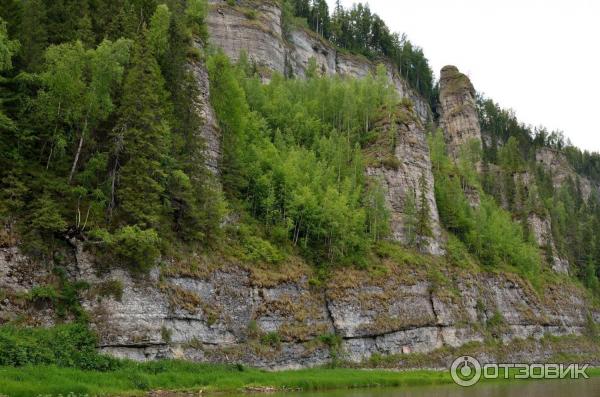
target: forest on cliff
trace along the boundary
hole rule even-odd
[[[374,165],[370,150],[381,141],[377,127],[384,121],[405,121],[414,104],[399,95],[381,64],[373,74],[361,79],[322,75],[314,62],[302,80],[275,74],[265,83],[255,63],[245,57],[234,63],[218,49],[193,44],[207,41],[206,0],[60,0],[0,0],[0,247],[19,245],[26,254],[59,269],[73,240],[81,241],[103,263],[126,268],[135,274],[143,274],[168,257],[182,258],[193,252],[225,253],[244,262],[293,267],[297,259],[312,265],[324,279],[331,268],[343,266],[365,268],[384,257],[406,252],[419,257],[423,237],[431,237],[430,212],[423,185],[406,205],[407,243],[402,245],[390,239],[390,213],[383,188],[364,172]],[[479,95],[477,104],[483,137],[482,145],[466,146],[457,160],[448,155],[443,132],[436,125],[439,88],[422,50],[401,35],[391,33],[383,21],[364,4],[330,10],[324,0],[283,0],[285,24],[311,29],[340,49],[376,60],[388,58],[398,74],[431,106],[433,117],[426,129],[435,184],[434,192],[446,242],[444,261],[456,267],[468,263],[484,270],[515,272],[539,289],[553,274],[549,269],[556,256],[569,261],[571,278],[600,296],[600,198],[600,156],[571,146],[560,133],[526,126],[492,100]],[[210,76],[211,99],[221,133],[222,154],[217,175],[205,166],[205,144],[198,132],[205,121],[199,116],[194,99],[199,95],[189,64],[204,63]],[[58,269],[57,284],[37,291],[33,298],[51,299],[72,315],[85,320],[76,303],[77,296],[86,286],[69,284]],[[558,188],[537,157],[541,149],[562,155],[575,172]],[[550,221],[552,242],[538,246],[528,223],[533,214]],[[397,138],[392,134],[384,140],[385,159],[374,166],[391,169],[399,167],[394,151]],[[96,369],[111,363],[81,360],[68,364]],[[478,192],[479,206],[471,205],[468,192]],[[591,192],[582,192],[580,178],[590,182]],[[3,339],[11,341],[16,331],[10,330]],[[86,339],[80,345],[89,347],[94,341]]]

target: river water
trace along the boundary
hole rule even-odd
[[[275,393],[266,395],[272,397],[392,397],[600,397],[600,376],[589,379],[575,380],[555,380],[533,381],[488,382],[469,387],[462,387],[454,385],[432,386],[421,386],[387,389],[363,389],[321,392]]]

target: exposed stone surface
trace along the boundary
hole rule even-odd
[[[387,153],[391,144],[379,142],[375,150],[371,155],[375,157],[374,166],[367,167],[366,174],[378,181],[384,187],[386,201],[390,211],[392,235],[394,240],[408,244],[414,231],[407,230],[411,222],[407,221],[407,201],[412,197],[417,212],[420,208],[422,195],[424,195],[429,208],[429,226],[432,235],[426,236],[415,236],[418,244],[424,252],[435,255],[440,255],[444,254],[442,232],[434,192],[434,183],[428,146],[424,129],[411,106],[407,108],[400,105],[395,123],[391,124],[387,121],[380,123],[378,129],[380,140],[395,134],[393,153]]]
[[[293,76],[305,77],[305,73],[308,67],[310,59],[314,58],[316,62],[318,70],[325,75],[333,75],[337,74],[337,52],[327,43],[318,38],[311,32],[304,30],[293,30],[290,34],[289,40],[291,45],[289,49],[288,58]]]
[[[338,74],[355,78],[362,78],[375,73],[377,62],[372,62],[362,56],[339,52],[330,44],[320,38],[312,32],[299,29],[291,31],[285,41],[280,24],[280,11],[269,2],[258,1],[255,5],[258,17],[253,20],[248,19],[242,11],[247,4],[242,0],[239,7],[225,6],[223,1],[213,1],[210,12],[209,25],[211,44],[221,48],[234,60],[239,59],[240,51],[246,51],[250,60],[273,71],[303,77],[312,57],[316,60],[318,72],[328,75]],[[441,229],[434,194],[434,186],[428,149],[423,124],[432,119],[428,103],[413,91],[403,79],[395,73],[393,65],[389,61],[381,60],[387,68],[390,81],[397,90],[400,97],[409,99],[413,104],[409,117],[411,121],[406,124],[400,123],[398,127],[398,143],[395,149],[395,155],[401,165],[398,170],[377,169],[371,168],[366,172],[381,181],[386,189],[388,205],[392,211],[392,226],[394,239],[407,243],[404,215],[405,202],[408,194],[416,193],[419,198],[421,194],[419,180],[424,175],[427,189],[425,193],[430,210],[430,226],[432,230],[432,236],[420,236],[422,251],[438,255],[444,254]],[[218,155],[217,128],[213,127],[204,130],[210,154]],[[197,77],[203,92],[208,92],[204,70],[200,65],[195,68]],[[210,108],[207,117],[208,121],[215,120]],[[414,120],[415,114],[420,121]]]
[[[6,248],[0,248],[0,324],[17,319],[21,316],[24,322],[31,325],[42,326],[53,325],[54,311],[49,307],[48,302],[38,302],[34,306],[27,301],[26,295],[34,286],[46,283],[52,275],[43,267],[37,264],[24,255],[15,247],[8,247]]]
[[[268,80],[272,72],[301,77],[305,76],[310,59],[315,58],[319,72],[328,75],[338,74],[356,78],[361,78],[374,73],[378,63],[384,63],[390,72],[394,69],[388,60],[373,62],[360,55],[353,55],[338,51],[329,43],[310,31],[295,28],[284,37],[281,22],[281,10],[277,4],[266,0],[254,1],[242,0],[237,2],[237,6],[229,6],[224,0],[210,0],[208,27],[210,35],[210,44],[223,50],[232,60],[237,61],[244,50],[249,59],[257,65],[263,78]],[[431,111],[427,102],[412,90],[404,80],[395,73],[389,72],[390,79],[397,88],[400,96],[414,102],[416,111],[424,125],[432,119]],[[253,16],[248,15],[249,8],[254,10]]]
[[[238,362],[271,369],[295,368],[325,364],[332,358],[332,347],[321,336],[335,334],[341,336],[341,346],[335,348],[347,360],[360,361],[374,354],[428,353],[444,346],[456,347],[472,341],[483,341],[491,332],[506,342],[519,338],[541,338],[545,335],[579,335],[584,332],[589,314],[600,320],[600,312],[587,304],[584,291],[569,283],[552,285],[539,295],[520,279],[511,275],[453,273],[454,281],[440,289],[419,266],[390,265],[382,274],[348,268],[336,270],[325,286],[312,288],[308,281],[312,271],[308,267],[293,276],[275,277],[268,283],[259,281],[250,270],[234,265],[223,265],[200,276],[161,274],[157,268],[143,278],[134,278],[126,270],[114,269],[106,273],[98,273],[91,256],[77,243],[74,262],[69,272],[74,279],[90,283],[90,292],[106,281],[118,280],[124,285],[121,298],[85,294],[82,304],[89,311],[92,324],[99,334],[101,350],[116,356],[142,360],[176,358],[213,362]],[[29,316],[32,324],[50,324],[51,311],[32,309],[20,304],[14,294],[5,293],[19,288],[23,294],[42,281],[38,277],[44,267],[29,260],[15,248],[1,250],[0,259],[0,282],[5,296],[0,304],[0,313],[8,306],[15,314]],[[495,317],[495,329],[490,329],[486,322]]]
[[[473,140],[481,142],[481,131],[477,112],[475,99],[476,93],[474,88],[468,77],[460,72],[455,66],[446,66],[441,70],[440,79],[440,122],[441,126],[444,130],[448,151],[451,156],[456,157],[460,154],[461,147]]]
[[[197,85],[197,96],[194,100],[194,105],[197,113],[201,119],[202,124],[198,133],[199,137],[204,141],[205,147],[205,162],[209,170],[215,174],[219,174],[219,164],[221,149],[220,147],[221,135],[214,110],[210,103],[210,83],[207,69],[203,61],[198,60],[190,63],[189,67],[193,75]],[[203,47],[202,43],[195,41],[194,45],[197,50],[202,51]]]
[[[207,21],[210,34],[209,43],[222,49],[232,60],[237,61],[243,50],[251,61],[268,69],[284,73],[285,67],[286,51],[282,37],[281,16],[281,9],[276,4],[266,1],[252,2],[246,1],[237,6],[230,6],[225,0],[209,0],[210,8]],[[254,11],[254,19],[244,12]]]
[[[552,234],[551,223],[548,217],[541,217],[539,214],[531,213],[528,218],[528,224],[539,247],[549,248],[552,253],[552,267],[555,272],[568,274],[569,270],[569,262],[559,257]]]
[[[597,194],[598,190],[598,187],[594,187],[588,179],[577,175],[575,171],[568,161],[565,155],[559,151],[549,148],[541,148],[536,153],[536,162],[544,168],[551,175],[554,187],[559,188],[569,181],[572,181],[580,190],[584,199],[588,199],[593,189]]]

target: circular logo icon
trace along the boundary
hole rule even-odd
[[[471,386],[475,384],[480,380],[482,373],[481,365],[478,360],[470,356],[462,356],[456,359],[455,359],[451,366],[451,375],[454,382],[459,385],[465,387]]]

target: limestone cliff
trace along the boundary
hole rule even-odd
[[[341,75],[359,78],[375,73],[377,62],[372,62],[364,57],[340,52],[313,32],[303,29],[293,29],[285,38],[281,24],[281,11],[276,4],[265,1],[253,2],[255,12],[250,14],[249,3],[241,1],[235,6],[229,6],[225,1],[212,0],[209,17],[210,43],[214,46],[220,48],[233,60],[237,60],[243,51],[254,62],[265,79],[274,71],[284,74],[303,77],[311,59],[315,59],[319,73],[326,75]],[[408,125],[399,124],[398,133],[398,144],[394,150],[394,155],[400,163],[400,168],[394,171],[370,168],[367,173],[377,177],[383,183],[392,217],[392,226],[394,239],[406,243],[404,203],[409,192],[416,192],[417,196],[421,194],[418,181],[421,176],[425,177],[427,188],[427,200],[430,210],[430,217],[431,236],[420,236],[423,251],[436,255],[443,254],[443,242],[434,195],[434,185],[424,127],[432,118],[428,103],[411,89],[405,81],[400,77],[391,63],[385,59],[380,61],[387,67],[389,79],[401,97],[412,103],[409,119],[417,115],[418,121],[411,121]],[[208,142],[214,141],[209,133]]]
[[[415,113],[411,104],[404,104],[399,106],[397,113],[392,122],[388,119],[382,120],[376,127],[378,141],[366,150],[370,163],[366,173],[383,186],[387,203],[391,216],[391,223],[393,239],[404,244],[414,244],[420,247],[423,252],[435,255],[440,255],[444,254],[442,232],[434,192],[434,183],[429,152],[424,128]],[[428,214],[429,235],[418,235],[412,236],[416,231],[408,229],[414,226],[408,217],[415,217],[414,213],[408,213],[412,209],[407,208],[408,201],[412,199],[413,206],[412,211],[417,212],[423,210],[420,205],[423,195],[429,209]]]
[[[167,261],[144,276],[136,276],[110,263],[99,263],[82,241],[74,240],[62,259],[69,280],[87,283],[89,287],[81,297],[81,304],[89,312],[91,325],[100,334],[100,350],[116,356],[137,359],[178,358],[209,362],[241,363],[271,369],[294,368],[327,364],[334,356],[357,363],[376,355],[428,353],[445,348],[462,346],[469,342],[539,340],[545,336],[584,335],[590,320],[600,321],[600,309],[592,304],[584,289],[562,274],[543,291],[537,291],[527,282],[513,274],[487,272],[468,264],[460,266],[436,257],[400,257],[378,252],[370,269],[335,268],[324,282],[313,268],[293,256],[280,266],[246,263],[236,258],[193,256],[179,262]],[[392,219],[393,239],[409,244],[407,198],[414,196],[418,212],[422,196],[429,207],[428,217],[431,234],[417,236],[416,245],[428,254],[443,255],[443,236],[434,195],[434,184],[424,125],[432,119],[429,107],[388,64],[389,78],[404,100],[395,116],[377,124],[378,141],[364,149],[368,162],[367,175],[382,184]],[[374,71],[375,63],[359,56],[342,53],[307,30],[294,29],[284,38],[279,5],[272,1],[238,2],[234,7],[223,1],[211,0],[208,20],[211,43],[236,60],[243,50],[257,66],[266,80],[272,71],[302,77],[312,57],[322,73],[362,77]],[[49,325],[57,320],[52,305],[48,300],[26,298],[35,287],[54,281],[50,263],[36,262],[13,245],[0,247],[0,324],[17,318],[30,325]],[[442,69],[440,101],[441,119],[451,153],[457,156],[460,146],[472,139],[481,139],[472,83],[453,66]],[[199,60],[189,63],[199,89],[194,102],[203,122],[198,134],[206,141],[206,163],[217,174],[220,151],[220,132],[210,104],[210,87],[205,65]],[[538,162],[553,171],[553,182],[558,186],[572,176],[557,153],[539,153]],[[551,232],[548,218],[532,213],[529,222],[541,247]],[[592,191],[581,182],[583,191]]]
[[[273,71],[290,76],[304,77],[310,59],[314,58],[321,73],[328,75],[338,74],[359,78],[374,72],[378,63],[388,64],[388,70],[393,70],[387,61],[373,62],[361,56],[339,52],[336,48],[313,32],[302,28],[290,27],[291,31],[286,34],[283,29],[281,19],[281,10],[277,3],[266,0],[255,1],[239,0],[234,7],[222,0],[210,0],[208,23],[211,45],[221,49],[234,61],[238,60],[241,53],[245,52],[249,59],[257,65],[263,77],[267,80]],[[395,73],[390,73],[390,79],[397,88],[401,97],[409,99],[415,103],[415,109],[424,124],[433,118],[427,101],[414,92],[402,78]]]
[[[195,109],[200,119],[201,124],[197,133],[198,137],[204,141],[205,149],[205,163],[209,170],[215,174],[219,174],[219,163],[221,152],[221,135],[214,110],[210,103],[210,83],[207,69],[202,60],[194,60],[190,62],[189,68],[193,75],[197,88],[196,98],[194,98],[194,103]],[[203,51],[203,45],[198,41],[194,41],[194,47],[199,51]]]
[[[315,276],[312,269],[299,263],[293,268],[276,269],[199,257],[151,271],[150,275],[136,278],[121,268],[101,273],[82,243],[75,242],[74,253],[68,256],[67,272],[73,280],[86,282],[90,286],[81,301],[90,314],[91,325],[99,332],[101,350],[116,356],[142,360],[162,358],[183,358],[197,361],[239,363],[274,369],[303,367],[325,364],[334,356],[356,362],[377,354],[429,353],[443,347],[454,347],[495,337],[507,342],[516,338],[537,340],[546,335],[579,335],[585,332],[589,316],[600,320],[600,312],[589,304],[584,291],[566,279],[549,287],[542,295],[517,277],[419,265],[399,265],[385,258],[379,272],[338,268],[324,285],[318,286],[310,281]],[[43,301],[29,302],[23,298],[34,286],[47,281],[49,274],[44,265],[25,257],[15,248],[1,248],[0,253],[0,287],[4,293],[0,305],[0,322],[20,318],[32,324],[51,324],[55,319],[51,306]],[[118,280],[122,288],[106,292]],[[336,334],[338,339],[326,336]]]
[[[554,188],[558,189],[566,183],[572,181],[582,193],[582,197],[587,200],[594,189],[597,194],[598,190],[598,187],[593,187],[591,182],[586,178],[578,175],[568,161],[564,153],[554,149],[548,148],[541,148],[536,153],[536,161],[551,176]]]
[[[285,73],[286,57],[286,50],[282,35],[281,16],[281,8],[276,4],[268,1],[246,2],[238,6],[232,6],[222,0],[209,0],[208,28],[210,33],[210,44],[220,48],[233,60],[237,60],[242,52],[246,53],[250,59],[267,70],[277,71],[281,73]]]
[[[456,158],[460,153],[461,148],[466,144],[474,140],[475,141],[481,142],[481,132],[475,99],[476,93],[474,88],[468,77],[460,72],[455,66],[446,66],[441,70],[440,77],[440,125],[444,131],[447,144],[447,148],[450,155]]]

